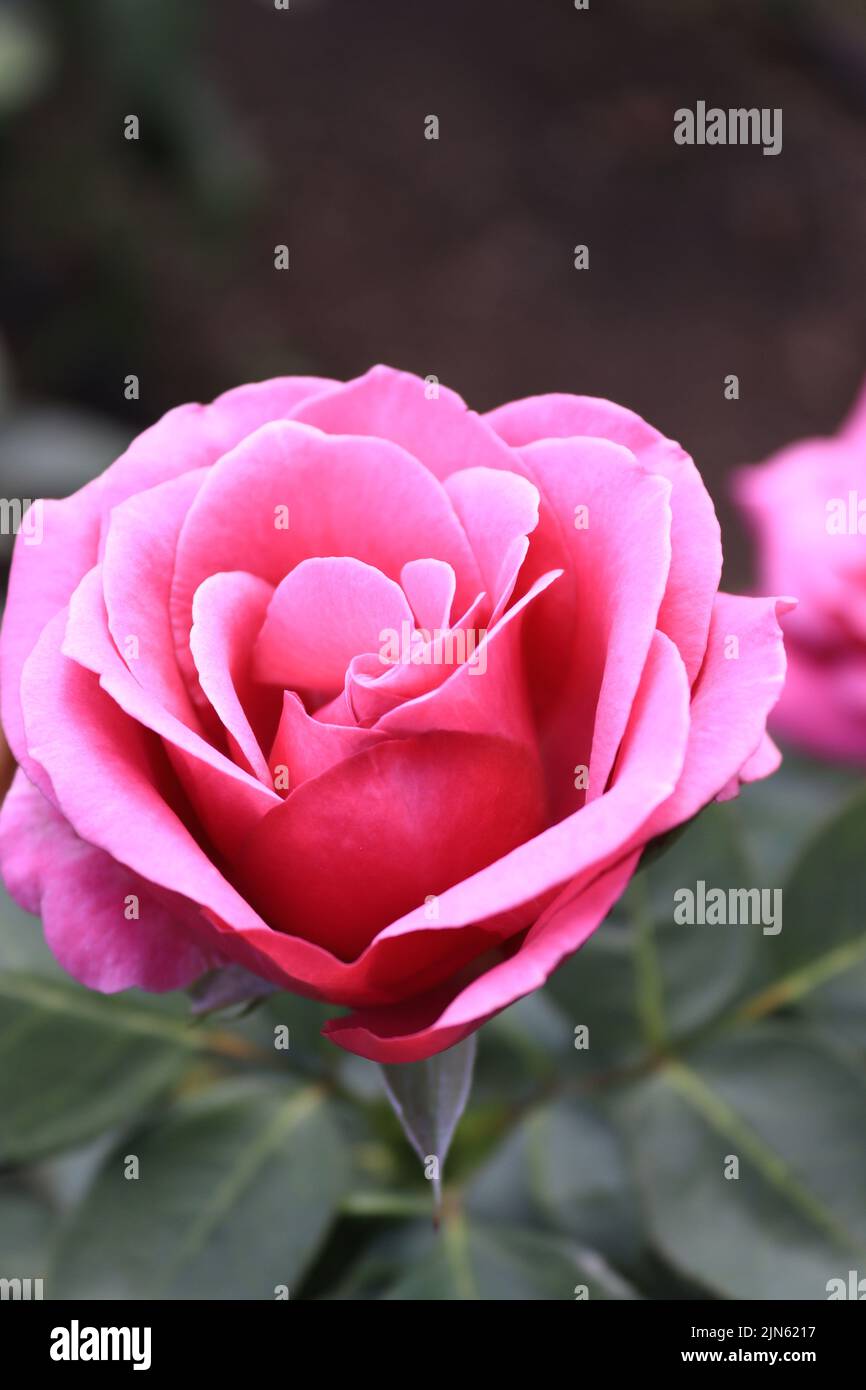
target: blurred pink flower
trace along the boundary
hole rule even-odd
[[[771,722],[774,731],[816,754],[866,765],[866,384],[848,420],[834,437],[802,440],[783,449],[760,466],[741,469],[735,477],[735,492],[755,531],[758,545],[758,588],[796,595],[798,602],[785,627],[789,669],[784,690]]]

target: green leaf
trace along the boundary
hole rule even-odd
[[[329,1300],[342,1301],[376,1300],[386,1294],[410,1269],[423,1262],[431,1252],[432,1236],[428,1205],[425,1220],[402,1220],[379,1229],[364,1246],[360,1254],[352,1260],[334,1287],[325,1295]],[[412,1215],[420,1215],[416,1208]]]
[[[383,1065],[381,1069],[387,1094],[410,1142],[424,1164],[430,1158],[437,1159],[437,1170],[432,1178],[433,1190],[438,1200],[445,1161],[456,1127],[466,1105],[471,1088],[477,1041],[474,1032],[466,1040],[421,1062]]]
[[[576,1028],[586,1028],[588,1045],[584,1052],[572,1047],[570,1057],[575,1074],[593,1075],[635,1065],[648,1053],[638,1010],[635,959],[635,933],[631,926],[614,918],[601,925],[585,945],[558,968],[546,983],[545,995],[556,1003],[563,1015],[563,1030],[573,1043]]]
[[[208,1034],[165,1012],[158,1003],[129,996],[111,998],[90,993],[64,979],[9,973],[0,975],[0,1163],[16,1164],[70,1147],[128,1120],[165,1090],[188,1061],[191,1053],[208,1045]]]
[[[349,1179],[348,1149],[323,1091],[314,1086],[302,1089],[273,1082],[247,1080],[219,1085],[181,1101],[156,1124],[129,1136],[109,1158],[67,1232],[51,1288],[51,1297],[146,1299],[273,1299],[281,1285],[292,1295],[324,1240]],[[131,1156],[138,1160],[138,1178],[125,1177]]]
[[[432,1236],[413,1268],[393,1284],[384,1296],[388,1300],[415,1301],[474,1301],[597,1300],[627,1300],[636,1297],[634,1291],[611,1269],[600,1255],[555,1236],[518,1229],[492,1228],[468,1223],[461,1217],[452,1217],[437,1236]]]
[[[31,1192],[7,1179],[0,1182],[0,1278],[45,1279],[51,1221],[51,1210]]]
[[[62,973],[45,943],[41,923],[37,918],[19,908],[0,883],[0,973],[12,971],[53,975],[57,978],[63,978]]]
[[[694,891],[702,879],[707,889],[756,888],[768,887],[764,874],[748,855],[742,831],[739,801],[708,806],[691,824],[688,831],[644,878],[644,903],[651,922],[652,942],[648,949],[657,954],[662,1002],[662,1041],[680,1040],[722,1016],[752,986],[764,939],[761,924],[742,923],[733,925],[681,924],[674,921],[675,894],[686,887]]]
[[[783,926],[778,935],[763,938],[764,970],[772,982],[748,1001],[743,1010],[747,1016],[755,1016],[795,1003],[821,1020],[831,1032],[839,1020],[839,1036],[853,1036],[866,1032],[866,998],[860,987],[866,962],[866,793],[862,790],[812,839],[794,867],[782,890]]]
[[[844,806],[862,785],[862,775],[856,771],[812,760],[786,750],[780,769],[770,777],[743,787],[735,804],[750,855],[770,880],[783,882],[803,849]]]
[[[815,986],[802,1000],[804,1013],[820,1032],[833,1041],[859,1054],[866,1054],[866,962],[861,962],[828,979],[826,983]]]
[[[762,934],[747,986],[719,1027],[735,1026],[792,1009],[832,1040],[858,1052],[866,1051],[866,924],[861,913],[866,889],[866,793],[861,789],[811,836],[781,887],[782,929],[776,934]]]
[[[849,1268],[866,1268],[866,1169],[863,1159],[866,1124],[866,1081],[845,1060],[811,1036],[776,1023],[750,1028],[695,1049],[687,1062],[672,1062],[618,1101],[654,1241],[673,1265],[716,1294],[733,1299],[823,1299],[828,1279],[845,1275]]]
[[[573,1032],[562,1012],[546,992],[538,990],[524,997],[490,1020],[482,1029],[473,1085],[473,1105],[480,1100],[498,1104],[519,1104],[537,1094],[539,1087],[555,1078],[563,1061],[569,1062],[573,1053]]]
[[[582,949],[553,974],[546,989],[575,1026],[585,1025],[589,1029],[587,1049],[573,1052],[575,1072],[585,1078],[636,1067],[663,1048],[721,1016],[746,991],[760,947],[761,926],[723,927],[677,924],[674,919],[676,889],[695,887],[698,878],[718,889],[760,883],[743,854],[735,810],[728,804],[705,809],[667,849],[635,878],[609,921],[601,926]]]
[[[476,1175],[467,1194],[468,1210],[491,1222],[531,1224],[542,1218],[552,1231],[570,1236],[618,1262],[636,1259],[642,1239],[641,1225],[620,1136],[600,1109],[586,1100],[560,1100],[534,1110]]]
[[[335,1072],[348,1055],[322,1034],[324,1023],[334,1015],[334,1006],[280,991],[269,995],[253,1008],[247,1016],[234,1026],[234,1030],[253,1041],[273,1058],[278,1066],[313,1077],[321,1077]],[[376,1081],[376,1066],[363,1059],[363,1064]]]

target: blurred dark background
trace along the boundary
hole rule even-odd
[[[692,451],[723,514],[730,586],[748,582],[746,541],[725,500],[725,472],[805,433],[832,431],[846,410],[866,367],[866,9],[860,0],[593,0],[588,12],[575,11],[572,0],[292,0],[286,12],[269,0],[4,0],[0,5],[0,345],[0,487],[6,497],[68,492],[107,463],[130,435],[182,400],[208,398],[239,381],[296,371],[351,377],[379,360],[441,378],[480,410],[535,391],[565,390],[609,396],[638,410]],[[784,144],[776,158],[755,147],[683,148],[673,143],[673,111],[702,99],[710,106],[782,107]],[[274,269],[274,246],[290,246],[291,270]],[[590,270],[574,270],[573,247],[589,245]],[[724,377],[739,375],[740,400],[725,400]],[[440,140],[424,139],[425,116],[439,116]],[[124,139],[124,117],[140,118],[139,141]],[[140,399],[125,400],[124,379],[140,377]]]

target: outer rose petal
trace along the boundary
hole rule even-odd
[[[457,1044],[499,1011],[541,986],[556,967],[588,938],[623,892],[636,867],[640,855],[633,854],[605,872],[549,924],[545,933],[531,934],[511,958],[492,965],[456,993],[446,987],[430,995],[393,1008],[364,1010],[327,1022],[323,1032],[346,1050],[381,1063],[398,1063],[422,1060]]]
[[[528,666],[544,700],[537,712],[551,777],[553,816],[569,813],[578,801],[573,770],[578,765],[589,765],[588,800],[603,793],[629,716],[656,626],[671,564],[669,481],[646,473],[627,450],[600,439],[549,439],[520,451],[520,458],[539,487],[542,500],[539,546],[532,547],[536,565],[549,563],[548,556],[556,556],[566,574],[529,618]],[[587,526],[576,527],[577,508],[586,508]]]
[[[773,774],[781,764],[782,758],[779,750],[769,735],[765,733],[758,747],[735,776],[717,793],[716,800],[721,801],[732,799],[738,795],[742,785],[765,778]]]
[[[715,603],[704,665],[693,693],[690,715],[691,728],[682,775],[672,796],[653,816],[648,827],[653,836],[686,822],[724,789],[733,777],[750,768],[764,734],[767,718],[779,698],[785,675],[785,653],[778,618],[793,608],[793,600],[742,597],[719,593]],[[728,656],[728,639],[736,636],[740,655]]]
[[[205,972],[224,961],[195,938],[189,926],[201,917],[198,908],[174,895],[160,894],[150,884],[101,851],[79,839],[70,825],[19,770],[0,812],[0,857],[7,888],[26,910],[41,914],[46,941],[62,968],[87,987],[109,993],[135,987],[156,993],[185,987]],[[128,895],[138,898],[138,919],[128,921],[123,913]]]
[[[19,763],[29,767],[35,781],[42,777],[40,769],[31,763],[26,750],[20,694],[20,677],[26,660],[44,627],[68,602],[78,583],[98,560],[102,527],[112,508],[129,497],[179,475],[209,465],[262,423],[290,414],[305,398],[328,388],[329,382],[319,378],[287,378],[244,386],[228,392],[208,406],[189,404],[172,410],[134,440],[127,451],[106,472],[66,500],[44,502],[44,535],[40,546],[27,546],[23,534],[16,541],[0,644],[0,694],[3,728]]]
[[[25,688],[32,756],[49,775],[57,805],[82,839],[98,847],[154,883],[183,894],[229,919],[256,919],[189,834],[173,807],[178,799],[157,739],[139,721],[126,715],[88,670],[61,655],[59,649],[65,626],[65,613],[60,614],[46,627],[27,663]]]
[[[54,645],[58,632],[62,632],[62,653],[98,675],[100,685],[141,728],[160,735],[202,822],[216,844],[226,853],[242,834],[281,800],[274,789],[261,783],[173,715],[136,682],[116,650],[107,631],[99,565],[81,582],[71,601],[68,618],[49,625],[27,662],[22,679],[30,749],[37,762],[36,743],[50,746],[63,737],[63,720],[56,724],[51,709],[51,689],[64,679],[64,666]]]
[[[341,384],[331,379],[311,376],[290,376],[269,379],[232,388],[218,396],[207,409],[224,422],[225,435],[234,443],[270,421],[292,418],[297,410],[307,401],[329,392]]]
[[[702,661],[713,601],[718,588],[722,559],[720,531],[713,505],[692,459],[674,442],[667,439],[636,414],[606,400],[561,394],[552,394],[509,403],[487,414],[484,419],[512,446],[525,446],[542,439],[592,435],[625,445],[649,471],[667,477],[672,484],[671,570],[659,617],[659,628],[672,638],[682,654],[690,680],[694,680]]]
[[[408,451],[438,478],[443,480],[458,470],[480,467],[509,470],[509,451],[484,419],[469,409],[458,393],[439,385],[437,396],[430,396],[424,381],[416,376],[380,365],[358,378],[308,400],[294,410],[294,418],[335,435],[351,434],[392,440]]]
[[[119,652],[125,656],[129,640],[134,637],[136,655],[125,663],[138,683],[176,717],[198,732],[203,730],[176,662],[169,613],[169,599],[177,539],[186,513],[208,472],[201,468],[137,494],[115,506],[107,522],[101,576],[108,626]]]

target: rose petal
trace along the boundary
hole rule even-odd
[[[407,962],[420,989],[461,952],[478,950],[479,933],[464,942],[434,941],[422,934],[397,956],[389,945],[347,965],[320,946],[272,929],[226,879],[182,822],[175,788],[153,736],[121,710],[89,671],[59,654],[67,616],[61,612],[44,631],[26,667],[33,685],[27,692],[28,713],[41,740],[32,750],[54,785],[54,799],[76,834],[155,886],[186,897],[203,908],[198,930],[204,949],[239,964],[282,988],[338,1003],[363,1004],[382,1002],[405,990]],[[67,892],[74,891],[74,878],[68,879]]]
[[[227,392],[210,406],[188,404],[170,411],[133,441],[127,451],[102,475],[64,501],[43,501],[43,536],[40,546],[29,545],[23,533],[16,541],[0,645],[0,695],[4,730],[19,762],[28,763],[20,695],[20,677],[25,662],[44,627],[67,604],[77,584],[99,559],[101,528],[114,506],[171,478],[211,464],[253,429],[296,408],[307,396],[327,389],[330,383],[318,378],[289,378],[246,386]],[[38,766],[29,766],[35,780],[41,776]]]
[[[331,699],[343,687],[350,662],[356,654],[378,651],[387,639],[387,631],[401,632],[404,624],[413,629],[413,615],[400,584],[382,574],[377,568],[350,557],[329,557],[303,560],[277,585],[254,649],[253,664],[256,679],[284,688],[313,690]]]
[[[670,483],[645,471],[624,447],[596,439],[545,440],[519,452],[542,496],[541,519],[529,559],[530,570],[556,562],[564,568],[564,577],[534,609],[528,620],[526,665],[533,679],[536,713],[548,777],[553,818],[569,814],[584,800],[600,796],[606,787],[653,638],[670,566]],[[576,771],[588,767],[588,785]]]
[[[455,884],[533,836],[543,824],[539,782],[527,752],[499,738],[438,734],[383,743],[354,755],[298,789],[257,827],[241,848],[237,862],[240,878],[260,912],[280,930],[310,938],[345,960],[358,955],[384,924]],[[339,845],[339,869],[335,873],[335,845]]]
[[[718,589],[722,560],[720,530],[711,499],[691,458],[674,442],[667,439],[636,414],[606,400],[561,394],[552,394],[509,403],[483,417],[511,446],[522,447],[542,439],[572,436],[595,436],[626,446],[649,472],[666,477],[672,483],[671,566],[666,592],[659,615],[659,627],[673,639],[682,654],[690,680],[694,681],[702,662],[714,596]]]
[[[108,994],[133,987],[158,992],[186,987],[197,977],[220,963],[220,958],[195,939],[193,924],[201,915],[197,907],[175,895],[159,895],[151,885],[100,850],[80,840],[67,822],[19,770],[0,813],[0,861],[8,890],[25,909],[41,915],[46,941],[62,968],[85,986]],[[139,914],[130,920],[128,911]]]
[[[230,389],[218,396],[207,409],[213,415],[226,422],[226,434],[235,442],[270,421],[292,418],[295,412],[306,401],[333,390],[340,384],[332,379],[307,376],[287,376],[246,384]]]
[[[509,469],[509,454],[493,429],[452,390],[437,384],[435,396],[422,378],[381,365],[363,375],[303,403],[293,413],[292,417],[335,435],[349,434],[393,440],[409,452],[437,477],[443,480],[456,471],[475,467]]]
[[[273,780],[279,786],[278,774],[281,768],[288,771],[288,779],[284,789],[292,790],[309,780],[322,774],[337,763],[382,741],[386,736],[371,729],[322,722],[310,716],[295,693],[287,690],[284,694],[282,715],[269,760]]]
[[[430,473],[398,447],[385,441],[347,437],[331,438],[291,421],[263,427],[224,457],[211,470],[187,516],[178,543],[171,607],[178,659],[185,674],[191,666],[188,643],[192,597],[199,584],[212,572],[244,569],[276,585],[302,560],[324,556],[353,556],[397,581],[405,562],[433,553],[453,566],[457,580],[457,602],[468,604],[481,587],[477,564],[445,491]]]
[[[94,567],[73,595],[62,641],[62,653],[98,675],[101,688],[142,728],[160,736],[198,816],[216,845],[225,853],[280,800],[274,788],[264,785],[169,712],[135,681],[114,647],[107,629],[101,585],[101,567]],[[22,679],[30,746],[62,741],[66,719],[53,728],[41,684],[59,679],[51,664],[62,667],[50,645],[40,643],[26,665]],[[42,654],[39,662],[34,661],[38,650]]]
[[[442,933],[506,913],[576,881],[582,874],[591,877],[639,842],[656,807],[669,799],[681,773],[689,731],[688,686],[684,666],[674,645],[662,633],[655,635],[609,791],[497,861],[439,896],[436,931]],[[423,911],[417,908],[382,931],[374,945],[381,950],[387,941],[428,928]]]
[[[101,689],[95,675],[59,653],[67,616],[61,612],[44,630],[25,667],[26,699],[32,754],[49,775],[59,809],[80,838],[156,886],[177,893],[202,906],[201,935],[206,946],[285,987],[341,999],[349,986],[347,969],[323,949],[272,931],[226,879],[182,822],[177,795],[153,735],[131,718]]]
[[[524,666],[523,627],[527,614],[548,588],[560,579],[560,572],[555,571],[541,577],[529,592],[514,605],[492,631],[483,633],[467,659],[456,665],[444,665],[444,679],[429,688],[410,693],[407,685],[400,688],[405,698],[377,720],[376,728],[385,734],[403,736],[441,731],[478,734],[493,734],[535,751],[536,739]]]
[[[273,593],[272,587],[264,581],[246,573],[218,573],[203,581],[194,598],[190,648],[202,689],[226,732],[234,759],[272,789],[270,771],[254,727],[266,732],[266,747],[270,742],[270,732],[276,723],[280,701],[274,691],[264,690],[251,678],[252,654],[255,635],[263,624]]]
[[[176,546],[183,520],[208,471],[201,468],[137,494],[114,507],[108,519],[101,574],[109,630],[133,677],[168,711],[197,732],[204,731],[176,661],[169,612],[169,602]]]
[[[483,581],[495,610],[490,620],[491,627],[510,599],[519,569],[528,550],[527,537],[538,525],[539,495],[535,486],[517,473],[487,468],[465,468],[450,475],[445,486],[477,558]]]
[[[426,629],[449,629],[451,618],[452,606],[456,589],[456,581],[453,570],[447,563],[431,558],[408,561],[401,570],[401,585],[412,608],[417,626]]]
[[[715,799],[720,802],[732,799],[738,795],[742,785],[766,778],[774,773],[781,766],[782,754],[770,736],[765,733],[756,749],[739,771],[717,794]]]
[[[713,799],[751,760],[761,741],[768,716],[779,697],[785,679],[785,655],[779,618],[792,609],[793,600],[743,597],[720,593],[715,602],[704,665],[694,688],[690,714],[690,730],[682,774],[673,795],[654,814],[648,826],[653,836],[686,822]]]
[[[353,658],[348,669],[344,695],[317,713],[317,717],[342,721],[344,710],[349,712],[353,721],[365,727],[373,726],[386,714],[407,702],[421,697],[440,686],[461,663],[474,661],[487,629],[479,626],[488,607],[486,594],[481,593],[457,623],[443,633],[429,630],[409,632],[409,641],[401,632],[395,651],[390,646],[377,655],[367,654]]]
[[[633,854],[602,874],[541,930],[531,934],[511,957],[493,965],[467,984],[441,988],[431,994],[389,1007],[366,1009],[329,1021],[323,1030],[330,1039],[348,1051],[381,1063],[402,1063],[423,1060],[460,1042],[496,1013],[541,986],[562,960],[578,949],[604,919],[614,902],[620,897],[636,867],[640,855]]]

